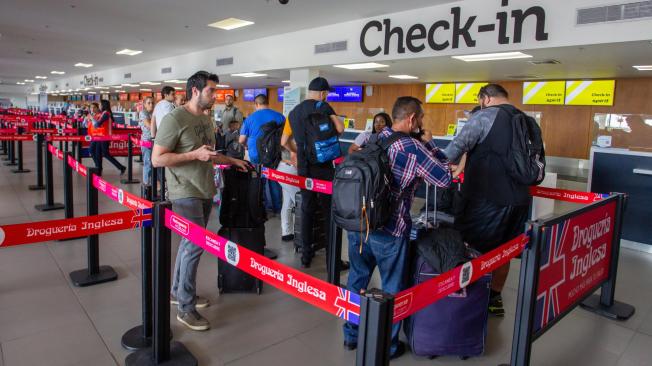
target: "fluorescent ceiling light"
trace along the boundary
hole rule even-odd
[[[66,73],[62,71],[61,71],[51,71],[51,74],[60,75],[62,75]]]
[[[183,88],[179,87],[174,87],[175,90],[183,90]]]
[[[47,79],[47,77],[45,76],[35,76],[35,79]]]
[[[89,68],[93,66],[93,64],[91,64],[79,62],[74,65],[76,67],[80,67]]]
[[[150,92],[153,90],[151,89],[146,88],[142,88],[138,90],[143,91]]]
[[[418,79],[418,77],[410,75],[401,74],[399,75],[389,75],[390,78],[400,79],[403,80]]]
[[[255,24],[250,21],[234,18],[228,18],[223,20],[208,24],[209,27],[217,28],[225,30],[231,30],[242,27]]]
[[[292,82],[289,80],[283,80],[282,83],[288,83],[288,84]]]
[[[106,87],[102,86],[104,87],[96,87],[97,89],[104,90],[108,90],[109,88],[110,87]]]
[[[116,54],[121,55],[125,55],[134,56],[139,54],[143,52],[144,51],[139,50],[123,49],[124,50],[117,51]]]
[[[34,83],[33,82],[35,81],[31,79],[25,79],[24,82]]]
[[[16,82],[17,85],[25,85],[25,83],[23,82]]]
[[[218,88],[229,88],[230,86],[231,85],[219,84],[215,86]]]
[[[119,85],[115,85],[117,86],[111,86],[111,88],[120,89],[123,87]]]
[[[124,83],[126,84],[121,84],[122,87],[137,87],[141,85],[136,84],[132,84]]]
[[[40,93],[36,92],[32,92],[31,95],[37,95]]]
[[[347,64],[343,65],[334,65],[334,67],[347,69],[350,70],[372,69],[380,68],[389,67],[389,65],[372,62],[368,62],[370,63]]]
[[[147,81],[145,82],[141,82],[140,85],[159,85],[162,83],[158,82],[151,82]]]
[[[640,71],[652,71],[652,65],[637,65],[632,67]]]
[[[245,73],[241,73],[231,74],[231,76],[238,77],[252,78],[253,77],[260,77],[267,76],[267,74],[251,72],[247,72]]]
[[[504,52],[500,53],[493,53],[481,54],[458,56],[452,56],[452,58],[460,60],[467,62],[488,61],[498,60],[515,59],[530,58],[533,56],[520,52]]]
[[[90,92],[87,93],[89,94],[96,94],[96,92],[94,92],[90,91]]]
[[[182,83],[186,83],[186,81],[184,80],[180,80],[174,79],[172,80],[166,80],[163,82],[168,83],[178,83],[176,84]]]

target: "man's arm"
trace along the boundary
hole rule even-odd
[[[151,160],[154,167],[174,167],[194,160],[207,161],[215,157],[217,154],[212,148],[206,145],[192,151],[184,153],[174,153],[169,149],[154,143]]]
[[[240,135],[238,140],[239,144],[247,146],[246,145],[246,143],[248,139],[246,135]]]
[[[296,142],[294,140],[291,135],[289,135],[283,134],[281,140],[281,145],[292,153],[296,154],[297,152]]]
[[[489,108],[475,113],[468,121],[464,127],[459,133],[443,151],[450,161],[454,162],[458,162],[461,156],[471,150],[486,137],[490,130],[496,117],[497,111],[495,108]]]
[[[331,115],[330,118],[331,120],[334,124],[337,131],[340,135],[344,132],[345,128],[343,121],[336,115]]]

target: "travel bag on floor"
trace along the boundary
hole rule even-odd
[[[223,172],[223,178],[224,186],[222,194],[222,201],[220,209],[220,223],[222,227],[237,228],[255,228],[263,225],[267,219],[266,212],[263,203],[263,186],[260,171],[260,166],[247,172],[241,172],[236,169],[225,169]]]
[[[257,292],[259,295],[262,291],[263,282],[240,270],[232,265],[220,260],[218,263],[218,289],[220,293],[239,292]],[[265,228],[264,225],[257,228],[230,228],[222,227],[217,234],[235,243],[262,255],[265,245]]]
[[[313,253],[326,247],[326,234],[323,229],[325,218],[320,208],[318,207],[315,213],[315,218],[313,229]],[[295,207],[293,208],[294,220],[294,250],[296,254],[302,251],[301,221],[301,193],[300,191],[295,194]]]

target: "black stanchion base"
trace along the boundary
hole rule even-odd
[[[27,169],[12,169],[11,172],[14,173],[28,173],[32,171],[28,169]]]
[[[608,307],[601,304],[599,295],[594,294],[581,303],[580,304],[581,307],[586,310],[611,319],[623,321],[629,319],[635,312],[635,308],[631,305],[616,301],[615,300],[612,306]]]
[[[152,337],[146,338],[143,335],[143,328],[141,324],[129,330],[123,335],[121,339],[121,343],[122,347],[128,350],[133,351],[144,349],[148,348],[152,346]]]
[[[70,278],[74,285],[78,287],[82,287],[89,286],[102,283],[116,280],[118,276],[114,269],[109,266],[100,266],[98,274],[91,275],[87,269],[78,270],[70,273]]]
[[[31,185],[27,187],[29,188],[27,189],[32,190],[43,190],[47,188],[43,185]]]
[[[11,163],[13,162],[8,162],[3,164],[6,166],[16,166],[19,165],[15,162]]]
[[[126,179],[121,179],[120,183],[121,182],[123,184],[136,184],[140,183],[140,180],[136,179],[130,179],[132,180]]]
[[[194,366],[198,365],[198,361],[182,343],[174,341],[176,342],[171,342],[170,349],[170,360],[157,364],[154,359],[151,348],[143,349],[128,355],[125,360],[125,366],[152,366],[156,365],[169,366]]]
[[[264,256],[269,259],[271,259],[273,260],[278,258],[278,256],[277,252],[267,248],[264,248]]]
[[[51,205],[46,204],[38,205],[34,206],[36,210],[43,211],[49,211],[63,209],[66,207],[63,204],[59,203],[55,203]]]

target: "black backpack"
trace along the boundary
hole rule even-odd
[[[535,119],[518,110],[514,113],[503,107],[499,107],[511,115],[512,140],[510,149],[505,166],[508,173],[516,183],[529,186],[541,184],[545,176],[545,169],[546,163],[544,146],[542,138],[542,132]]]
[[[259,160],[262,165],[269,168],[276,169],[276,168],[281,160],[281,138],[284,125],[273,121],[263,124],[261,128],[263,135],[257,139],[256,144]]]
[[[235,228],[256,228],[262,226],[268,218],[263,203],[263,186],[260,169],[261,168],[257,167],[246,172],[242,172],[234,168],[223,170],[224,184],[219,220],[222,227]]]
[[[317,111],[322,102],[318,101],[315,106],[316,111],[308,115],[305,122],[305,147],[304,152],[308,163],[314,165],[325,163],[333,160],[341,156],[341,151],[337,131],[334,124],[329,116]]]
[[[332,203],[333,209],[333,217],[338,226],[348,231],[362,232],[378,229],[384,226],[389,219],[395,203],[390,201],[390,183],[393,179],[388,157],[387,150],[391,144],[403,137],[409,137],[406,133],[395,132],[384,140],[379,140],[377,135],[372,135],[368,143],[360,150],[347,156],[342,163],[336,169],[333,185]]]

